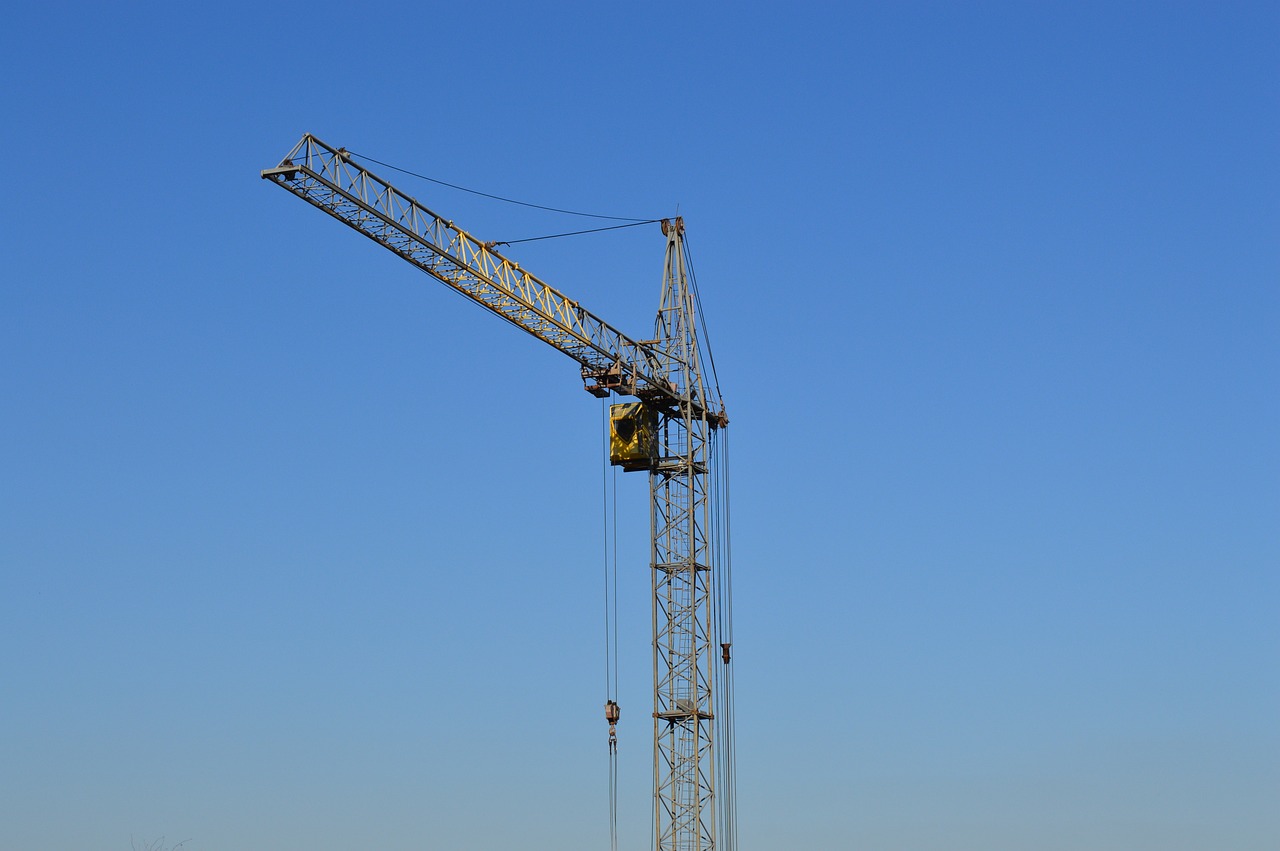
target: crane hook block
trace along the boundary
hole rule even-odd
[[[620,717],[620,707],[616,702],[610,699],[606,701],[605,708],[606,719],[609,724],[608,746],[611,754],[616,754],[617,748],[617,736],[616,725]]]
[[[611,405],[610,411],[610,463],[627,471],[652,469],[656,453],[657,419],[655,412],[640,402]]]

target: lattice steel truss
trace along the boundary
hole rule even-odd
[[[676,411],[661,415],[658,460],[650,474],[652,546],[655,710],[654,725],[655,834],[659,851],[710,851],[716,847],[714,716],[715,637],[712,633],[709,542],[708,456],[708,422],[685,402]],[[664,226],[668,236],[662,296],[654,334],[668,381],[687,399],[706,399],[700,370],[694,307],[684,263],[682,220]]]
[[[308,133],[277,167],[264,170],[260,175],[313,204],[461,294],[578,361],[587,389],[597,396],[628,395],[643,399],[659,416],[659,451],[650,471],[653,599],[655,837],[658,851],[716,851],[715,680],[712,567],[709,538],[708,440],[712,430],[728,425],[723,407],[708,397],[702,376],[694,298],[686,271],[682,219],[662,222],[667,241],[661,302],[653,340],[636,342],[502,255],[356,163],[348,151],[331,147]]]
[[[503,255],[359,165],[345,149],[334,148],[307,133],[278,167],[263,170],[260,174],[348,225],[488,310],[580,362],[584,379],[593,380],[600,396],[612,392],[637,396],[661,408],[689,402],[697,415],[718,416],[704,410],[701,398],[688,399],[665,381],[673,354],[656,350],[652,344],[633,340]]]

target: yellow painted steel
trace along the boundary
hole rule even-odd
[[[610,460],[613,465],[623,467],[626,471],[647,470],[652,467],[656,453],[657,419],[655,412],[640,402],[610,405]]]

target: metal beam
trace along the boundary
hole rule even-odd
[[[476,303],[579,362],[589,390],[605,396],[612,393],[641,397],[658,409],[673,410],[686,404],[717,426],[727,421],[721,411],[706,411],[700,389],[678,390],[666,378],[676,356],[623,334],[580,305],[506,257],[355,162],[352,155],[307,133],[277,167],[262,170],[261,176],[300,197],[388,249]]]

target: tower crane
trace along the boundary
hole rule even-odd
[[[653,832],[656,851],[732,851],[734,845],[732,739],[729,692],[731,635],[722,611],[728,600],[725,576],[727,532],[719,518],[716,439],[729,424],[723,402],[704,374],[695,291],[690,286],[682,218],[660,220],[666,243],[662,289],[653,339],[639,340],[629,337],[503,255],[369,171],[346,149],[334,148],[307,133],[277,166],[263,170],[261,175],[351,227],[462,295],[577,361],[586,391],[600,398],[631,397],[637,401],[611,406],[611,461],[625,470],[647,470],[650,494],[653,687]],[[618,721],[618,706],[610,700],[605,709],[611,728]]]

